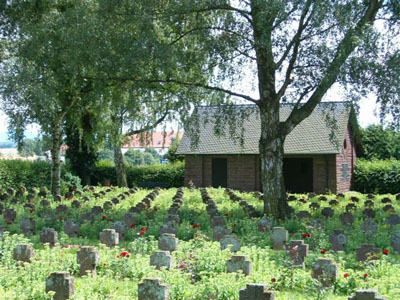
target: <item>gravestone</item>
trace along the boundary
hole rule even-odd
[[[362,212],[364,217],[373,219],[374,218],[375,218],[376,213],[373,209],[369,208],[367,208],[362,211],[364,212]]]
[[[215,216],[211,218],[211,226],[213,227],[222,226],[226,226],[226,222],[224,218],[220,216]]]
[[[357,292],[356,290],[356,295],[348,298],[348,300],[386,300],[386,297],[384,296],[378,296],[378,292],[375,290],[358,290]]]
[[[65,221],[64,226],[64,232],[70,237],[78,237],[78,233],[80,229],[80,225],[77,223],[72,219],[69,219]]]
[[[375,260],[379,259],[379,249],[374,246],[376,245],[368,244],[362,244],[361,247],[356,250],[356,260],[358,261]]]
[[[158,247],[160,250],[172,252],[172,251],[176,251],[178,248],[178,240],[175,236],[174,234],[164,233],[162,234],[161,234],[158,240]]]
[[[235,252],[240,251],[241,246],[240,241],[236,236],[232,234],[233,235],[227,235],[223,237],[220,241],[220,249],[222,250],[226,249],[230,246],[232,246],[231,249],[232,252]]]
[[[29,262],[30,263],[32,259],[35,254],[33,249],[30,245],[26,244],[19,244],[14,248],[13,252],[13,256],[14,260],[19,261],[25,262]]]
[[[259,232],[267,232],[267,230],[271,229],[273,225],[273,222],[267,218],[265,217],[264,217],[260,219],[257,224]]]
[[[119,244],[119,236],[118,232],[115,231],[115,229],[104,229],[100,234],[100,243],[102,243],[109,247],[113,247]]]
[[[256,284],[248,283],[245,288],[240,290],[239,293],[239,300],[275,300],[274,292],[272,291],[268,291],[267,289],[267,285],[265,284]]]
[[[173,223],[178,224],[180,223],[180,219],[178,214],[168,214],[166,220],[164,220],[168,223],[169,222]]]
[[[240,270],[246,275],[251,275],[252,271],[252,262],[245,256],[244,256],[235,255],[231,257],[231,259],[226,261],[226,272],[229,273],[237,272]]]
[[[375,204],[374,201],[373,201],[369,199],[364,202],[364,206],[370,208],[374,207]]]
[[[50,290],[55,292],[55,294],[53,298],[55,300],[59,300],[70,299],[71,296],[75,293],[74,282],[74,278],[70,276],[70,272],[54,272],[50,274],[50,275],[46,280],[46,292],[47,294]]]
[[[56,231],[52,228],[45,228],[41,231],[40,236],[40,242],[46,244],[44,243],[49,243],[49,245],[52,249],[55,245],[55,244],[58,240],[58,232]]]
[[[354,222],[354,215],[349,212],[345,212],[340,215],[340,220],[342,224],[342,225],[347,226],[352,226],[352,225]]]
[[[391,199],[387,197],[385,197],[381,199],[381,203],[385,203],[384,204],[388,203],[392,203]]]
[[[309,219],[311,218],[311,214],[307,211],[299,211],[296,216],[297,216],[298,219],[308,218]]]
[[[285,244],[288,240],[288,231],[283,227],[274,227],[272,232],[271,239],[273,242],[273,249],[276,250],[285,250]]]
[[[113,203],[110,201],[106,201],[105,203],[104,201],[103,208],[106,212],[107,211],[113,208]]]
[[[93,214],[90,212],[84,212],[86,213],[82,213],[80,217],[82,223],[87,222],[88,222],[92,223],[94,220],[94,214]]]
[[[375,235],[377,231],[378,227],[376,223],[371,218],[367,218],[361,225],[360,227],[361,231],[363,231],[367,236],[371,237]]]
[[[340,251],[345,251],[344,245],[347,243],[347,236],[345,235],[343,230],[335,229],[329,236],[329,242],[330,242],[332,246],[332,250],[335,252]]]
[[[13,223],[15,221],[16,217],[16,213],[14,209],[10,208],[6,208],[4,211],[3,216],[4,220],[8,223]]]
[[[155,266],[158,270],[164,267],[167,269],[169,269],[173,267],[173,257],[171,256],[169,251],[155,251],[150,257],[150,264],[151,266]]]
[[[43,207],[49,207],[51,203],[50,202],[50,201],[45,199],[40,201],[40,205]]]
[[[97,250],[94,247],[90,246],[82,246],[80,250],[77,253],[77,263],[80,264],[80,276],[88,275],[87,274],[88,271],[92,277],[96,275],[96,266],[99,262],[99,254]]]
[[[73,202],[72,200],[71,206],[75,208],[80,208],[81,206],[81,204],[79,200],[74,200]]]
[[[129,212],[125,214],[122,219],[125,224],[129,227],[136,224],[136,218],[134,214]]]
[[[321,214],[326,218],[328,218],[333,217],[334,213],[334,210],[333,209],[329,207],[326,207],[322,209]]]
[[[121,221],[115,221],[112,226],[115,231],[118,232],[120,241],[124,240],[124,236],[127,230],[127,224],[125,222]]]
[[[386,219],[386,223],[390,226],[395,226],[399,224],[400,224],[400,216],[397,214],[390,214]]]
[[[390,242],[393,249],[395,251],[400,255],[400,231],[392,234],[390,238]]]
[[[333,199],[329,201],[329,205],[333,207],[339,205],[339,201],[335,199]]]
[[[138,300],[169,300],[169,288],[167,285],[163,284],[161,279],[153,279],[145,278],[142,283],[141,282],[138,286]]]
[[[93,206],[91,211],[93,215],[94,213],[94,215],[98,215],[102,213],[103,213],[103,208],[99,206]]]
[[[320,208],[320,206],[318,203],[314,202],[311,202],[313,203],[310,203],[309,207],[311,208],[309,209],[316,210]]]
[[[390,204],[388,204],[383,207],[383,211],[388,212],[395,212],[395,208]]]
[[[219,241],[225,236],[231,234],[231,232],[227,227],[223,226],[217,226],[213,228],[213,236],[214,240]]]
[[[308,244],[304,244],[304,240],[293,240],[288,244],[287,248],[290,259],[291,258],[293,265],[298,267],[305,268],[304,260],[306,256],[308,256],[309,245]]]
[[[33,235],[35,230],[35,220],[32,218],[25,218],[20,221],[20,227],[25,236],[29,236]]]
[[[58,205],[56,208],[57,213],[62,214],[67,213],[68,211],[68,206],[63,204],[62,205]]]
[[[176,235],[178,229],[176,224],[172,222],[166,222],[168,223],[164,223],[160,229],[160,234],[167,233]]]
[[[358,208],[357,207],[354,203],[351,203],[347,204],[345,208],[347,212],[354,211]]]
[[[121,201],[117,198],[115,197],[111,199],[111,202],[115,205],[119,204],[120,202]]]
[[[314,264],[312,267],[312,277],[319,280],[325,287],[330,286],[331,286],[338,277],[338,269],[337,264],[335,264],[333,259],[327,258],[318,258],[318,259]]]

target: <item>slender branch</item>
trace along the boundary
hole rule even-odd
[[[125,137],[136,134],[148,131],[154,128],[162,122],[164,121],[167,116],[169,112],[168,108],[167,111],[155,122],[153,124],[147,125],[137,130],[130,130],[124,134],[124,138]]]

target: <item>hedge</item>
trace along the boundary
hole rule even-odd
[[[126,166],[126,170],[127,182],[130,187],[135,186],[153,187],[158,186],[167,188],[172,187],[180,187],[184,185],[184,162],[173,163],[145,166]],[[116,185],[116,173],[113,164],[102,161],[96,165],[96,170],[91,182],[104,185],[104,184],[108,179],[112,185]]]
[[[400,192],[400,160],[367,160],[359,159],[355,168],[354,181],[354,190],[364,193],[375,193],[379,194],[390,193],[395,194]]]

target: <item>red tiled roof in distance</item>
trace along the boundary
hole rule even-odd
[[[172,139],[177,138],[177,132],[173,131],[168,132],[157,132],[149,133],[137,134],[130,136],[130,142],[126,143],[121,147],[125,148],[167,148],[171,145]],[[183,135],[183,132],[179,132],[179,139],[181,139]]]

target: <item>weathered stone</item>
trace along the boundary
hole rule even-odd
[[[354,203],[351,203],[347,204],[345,208],[347,212],[354,211],[358,208],[357,207]]]
[[[165,267],[167,269],[169,269],[173,267],[173,257],[171,256],[169,251],[155,251],[150,257],[150,265],[156,267],[156,269],[160,269],[163,267]]]
[[[352,226],[352,225],[354,222],[354,218],[353,214],[352,214],[349,212],[345,212],[340,215],[340,219],[341,223],[345,226]]]
[[[94,220],[94,214],[90,212],[84,212],[86,213],[82,213],[80,218],[82,223],[87,222],[88,222],[92,223]]]
[[[106,201],[105,203],[104,201],[103,208],[106,212],[107,211],[113,208],[113,203],[110,201]]]
[[[400,224],[400,216],[397,214],[390,214],[386,219],[386,223],[390,226],[395,226],[399,224]]]
[[[215,216],[211,218],[211,226],[213,227],[222,226],[226,226],[226,222],[224,218],[220,216]]]
[[[32,259],[35,254],[33,249],[30,245],[26,244],[19,244],[14,248],[13,252],[13,256],[14,260],[19,261],[25,262],[29,262],[30,263]]]
[[[272,291],[268,291],[267,289],[267,285],[265,284],[248,284],[247,283],[246,288],[240,290],[239,293],[239,300],[275,300],[274,292]]]
[[[172,251],[176,251],[178,248],[178,240],[175,236],[174,234],[164,233],[162,234],[161,234],[158,240],[158,247],[160,250],[172,252]]]
[[[335,206],[339,205],[339,201],[335,199],[333,199],[329,201],[329,205],[334,207]]]
[[[223,226],[215,226],[213,230],[213,236],[214,240],[219,241],[225,236],[231,234],[231,231],[227,228]]]
[[[64,232],[70,237],[78,237],[78,233],[80,229],[80,225],[72,219],[69,219],[65,221],[64,226]]]
[[[180,223],[180,219],[178,214],[168,214],[166,220],[165,220],[168,224],[168,222],[178,224]]]
[[[58,240],[58,232],[56,231],[52,228],[44,228],[40,234],[40,242],[43,243],[49,243],[49,245],[52,249],[55,245],[55,244]]]
[[[386,297],[384,296],[378,296],[378,292],[375,290],[358,290],[357,292],[356,290],[356,295],[348,298],[350,300],[386,300]]]
[[[99,206],[93,206],[91,211],[93,215],[94,213],[94,215],[98,215],[102,213],[103,213],[103,208]]]
[[[392,206],[394,205],[388,204],[383,207],[383,211],[388,212],[395,212],[395,208]]]
[[[246,275],[251,275],[252,271],[252,262],[245,256],[233,255],[230,260],[227,260],[226,265],[226,272],[228,273],[237,272],[240,270]]]
[[[10,208],[6,208],[4,211],[3,215],[4,219],[7,223],[13,223],[15,221],[16,217],[16,213],[14,209]]]
[[[343,230],[339,230],[337,229],[332,232],[329,237],[329,242],[330,242],[332,246],[332,250],[335,252],[339,251],[343,251],[345,250],[344,246],[347,242],[347,236],[345,235]]]
[[[61,213],[63,214],[67,212],[68,212],[68,206],[63,204],[62,205],[58,205],[56,208],[57,213],[61,214]]]
[[[169,288],[167,285],[163,284],[161,279],[153,279],[145,278],[142,283],[141,282],[138,286],[138,300],[169,300]]]
[[[112,228],[115,229],[116,232],[118,232],[120,241],[124,240],[124,236],[128,228],[126,223],[122,221],[117,221],[113,223]]]
[[[328,218],[333,217],[334,213],[334,210],[333,209],[329,207],[326,207],[322,209],[321,213],[324,217]]]
[[[391,199],[387,197],[385,197],[381,199],[381,203],[385,203],[384,204],[388,203],[392,203]]]
[[[77,263],[80,264],[80,276],[82,276],[87,275],[88,271],[91,276],[95,276],[96,274],[96,266],[99,262],[99,254],[97,250],[93,247],[91,246],[82,246],[80,250],[77,253]]]
[[[40,205],[43,207],[49,207],[51,204],[49,200],[43,199],[45,200],[41,200]]]
[[[29,236],[33,235],[35,230],[35,220],[32,218],[25,218],[20,221],[20,227],[25,236]]]
[[[309,207],[311,208],[309,209],[316,210],[320,208],[320,206],[318,203],[314,202],[311,202],[313,203],[310,203]]]
[[[396,251],[400,256],[400,231],[398,232],[396,232],[391,235],[390,240],[391,246],[392,246],[394,251]]]
[[[352,196],[350,199],[352,202],[357,203],[361,200],[356,196]]]
[[[122,219],[125,224],[129,227],[131,227],[131,226],[136,224],[136,218],[134,214],[129,212],[125,214]]]
[[[267,230],[271,229],[273,225],[273,222],[267,218],[265,217],[264,217],[260,219],[257,224],[259,232],[267,232]]]
[[[325,258],[318,258],[318,259],[314,264],[312,267],[312,277],[319,280],[323,285],[324,286],[331,286],[338,277],[338,269],[337,264],[335,264],[333,259]]]
[[[375,235],[377,231],[378,227],[376,223],[371,218],[367,218],[361,225],[360,228],[364,233],[370,237]]]
[[[55,195],[53,198],[54,201],[57,202],[61,202],[62,200],[62,196],[60,195]]]
[[[117,245],[119,242],[119,236],[118,232],[115,231],[115,229],[104,229],[100,234],[100,243],[102,243],[109,247],[113,247]]]
[[[371,218],[371,219],[375,218],[376,213],[373,209],[369,208],[367,208],[362,211],[364,212],[362,212],[364,217]]]
[[[368,244],[362,244],[361,247],[356,250],[356,260],[358,261],[375,260],[379,259],[379,249],[374,246],[376,245]]]
[[[70,272],[55,272],[50,274],[50,275],[46,280],[46,294],[50,291],[54,291],[55,293],[54,297],[52,298],[55,300],[59,300],[70,299],[71,296],[75,293],[74,282],[74,278],[70,276]]]
[[[111,202],[115,205],[119,204],[120,202],[120,200],[119,199],[114,197],[114,198],[111,199]]]
[[[276,250],[285,250],[285,244],[288,240],[288,231],[283,227],[274,227],[272,232],[271,239],[273,242],[273,249]]]
[[[72,200],[71,206],[75,208],[80,208],[81,206],[81,204],[79,200],[74,200],[73,202]]]
[[[368,208],[374,207],[375,204],[374,201],[370,200],[366,200],[364,203],[365,208],[366,207],[370,207]]]
[[[222,250],[227,249],[230,245],[231,247],[231,251],[234,252],[240,251],[241,246],[240,241],[235,235],[231,234],[232,235],[227,235],[223,237],[220,241],[220,249]]]
[[[160,234],[162,234],[167,233],[176,235],[178,229],[176,224],[172,222],[166,222],[168,223],[164,223],[160,229]]]
[[[305,244],[303,240],[293,240],[288,244],[287,248],[289,256],[291,259],[294,266],[298,266],[302,268],[305,268],[304,260],[308,255],[309,245]]]

